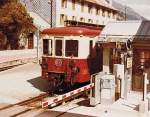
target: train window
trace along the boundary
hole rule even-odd
[[[78,57],[78,40],[66,40],[65,54],[66,56],[67,57],[71,56]]]
[[[58,56],[62,56],[62,40],[56,40],[55,43],[55,55]]]
[[[48,54],[48,52],[49,46],[48,39],[43,39],[43,54]]]

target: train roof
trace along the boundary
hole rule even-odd
[[[82,36],[80,35],[85,36],[99,36],[101,31],[101,29],[97,30],[98,29],[92,29],[81,27],[54,27],[56,28],[52,28],[44,29],[42,32],[42,34],[52,35],[57,36]]]

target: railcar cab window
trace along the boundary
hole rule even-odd
[[[75,57],[78,57],[78,40],[66,40],[66,42],[65,53],[66,57],[73,57],[71,56]]]
[[[49,55],[52,56],[52,40],[50,39],[44,39],[43,42],[43,54]]]
[[[48,54],[48,50],[49,46],[48,39],[43,39],[43,54]]]
[[[55,43],[55,55],[58,56],[62,56],[62,40],[56,40]]]

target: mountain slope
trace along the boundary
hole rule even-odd
[[[126,13],[126,15],[127,20],[146,20],[146,18],[144,18],[144,17],[140,15],[131,8],[122,4],[118,3],[117,1],[113,0],[112,2],[112,6],[119,10],[120,11],[122,12],[120,12],[122,16],[125,16]]]

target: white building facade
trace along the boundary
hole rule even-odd
[[[52,5],[52,9],[50,11],[51,16],[50,21],[50,25],[52,20],[52,27],[60,27],[65,25],[65,21],[68,20],[70,20],[80,22],[96,24],[101,25],[105,25],[110,21],[116,21],[118,17],[118,11],[109,4],[108,4],[105,2],[98,0],[50,0],[49,4]]]

